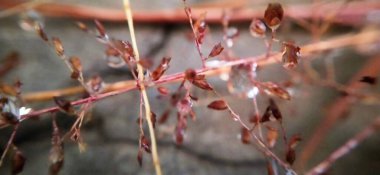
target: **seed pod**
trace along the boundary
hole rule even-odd
[[[48,40],[48,38],[41,24],[40,23],[36,23],[35,25],[35,29],[37,33],[41,38],[42,39],[47,42]]]
[[[171,110],[170,109],[166,109],[168,110],[165,110],[163,114],[161,116],[158,122],[160,124],[165,123],[169,117],[170,115]]]
[[[250,131],[248,129],[244,128],[242,128],[241,131],[241,140],[243,144],[249,144],[251,142],[251,138]]]
[[[286,161],[290,164],[292,165],[294,162],[296,158],[296,155],[295,148],[300,141],[302,140],[300,136],[297,134],[291,137],[287,147],[286,157]]]
[[[265,22],[272,30],[273,31],[277,29],[280,25],[281,22],[283,18],[284,12],[281,4],[277,3],[269,3],[266,10],[265,9],[264,18]]]
[[[13,154],[12,161],[12,175],[15,175],[20,173],[24,170],[23,169],[26,159],[21,151],[16,148],[15,149],[15,153]]]
[[[82,65],[80,60],[79,57],[75,56],[71,56],[73,57],[70,57],[69,62],[73,70],[72,71],[71,78],[74,79],[78,79],[80,77],[82,70]]]
[[[201,44],[203,43],[203,40],[205,36],[206,32],[207,25],[205,20],[206,16],[206,13],[202,13],[195,23],[194,22],[194,27],[195,35],[197,36],[195,36],[198,43]]]
[[[88,30],[87,26],[82,22],[78,22],[80,21],[76,22],[76,24],[79,28],[80,29],[85,32],[89,31]]]
[[[154,128],[155,128],[157,119],[156,118],[156,114],[153,112],[151,112],[151,117],[150,117],[153,127]]]
[[[276,96],[286,100],[290,100],[291,97],[289,93],[284,89],[278,85],[272,82],[264,82],[260,84],[261,86],[268,95]]]
[[[52,142],[52,146],[49,155],[49,163],[50,161],[49,174],[52,175],[57,175],[61,169],[63,165],[64,161],[64,152],[62,140],[60,136],[59,130],[55,121],[55,119],[53,116],[53,127]]]
[[[160,65],[152,72],[151,76],[153,81],[155,81],[159,79],[165,72],[169,67],[169,65],[171,58],[169,57],[164,57],[161,61]]]
[[[53,37],[52,36],[52,41],[55,48],[55,50],[58,56],[62,56],[64,53],[64,49],[62,44],[59,38]]]
[[[162,95],[168,95],[170,93],[168,88],[161,86],[157,88],[157,91]]]
[[[286,153],[286,161],[291,165],[293,164],[296,158],[296,153],[294,149],[288,149]]]
[[[219,43],[215,45],[209,54],[208,58],[214,57],[219,55],[224,49],[220,42]]]
[[[218,100],[211,102],[207,107],[211,109],[218,110],[224,110],[228,108],[228,107],[225,101],[223,100]]]
[[[75,56],[71,56],[69,60],[70,64],[74,70],[78,70],[76,71],[80,72],[82,71],[82,65],[79,57]]]
[[[142,135],[140,139],[141,145],[141,146],[147,153],[151,153],[151,147],[150,143],[146,138],[144,135],[143,136]]]

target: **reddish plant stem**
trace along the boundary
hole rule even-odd
[[[325,137],[332,128],[339,120],[342,117],[347,113],[349,109],[357,100],[356,96],[347,95],[349,96],[342,97],[336,100],[330,107],[327,113],[324,118],[320,123],[316,130],[315,130],[310,138],[306,143],[305,147],[301,153],[299,159],[300,164],[298,166],[302,169],[315,152],[322,142]],[[377,76],[380,72],[380,55],[377,55],[369,60],[355,76],[351,80],[348,87],[353,90],[359,90],[366,85],[358,81],[361,77],[366,76]]]
[[[372,43],[379,35],[380,31],[373,31],[369,32],[361,33],[355,35],[351,35],[338,37],[330,40],[307,45],[303,46],[301,50],[303,56],[307,56],[317,52],[353,45],[358,45],[368,43]],[[196,74],[208,74],[216,72],[225,68],[228,68],[236,65],[249,63],[252,62],[257,62],[258,66],[262,66],[275,63],[281,57],[281,53],[278,53],[271,56],[267,59],[265,59],[265,54],[259,56],[236,60],[226,63],[217,68],[215,67],[198,69]],[[136,83],[135,85],[126,86],[120,89],[105,93],[72,102],[72,105],[77,105],[82,104],[88,102],[93,102],[109,97],[121,94],[137,89]],[[183,80],[184,76],[184,73],[177,73],[170,75],[164,76],[160,79],[154,82],[153,85],[146,86],[148,87],[168,83]],[[21,121],[36,116],[46,113],[50,112],[54,112],[60,110],[56,106],[32,112],[28,114],[21,116]]]
[[[124,10],[96,7],[92,7],[81,5],[74,5],[50,2],[38,4],[32,8],[46,16],[53,17],[66,17],[80,19],[87,19],[91,20],[96,19],[104,21],[125,22]],[[330,22],[339,23],[350,25],[356,25],[365,24],[368,12],[380,9],[380,2],[352,2],[339,12]],[[186,14],[183,13],[182,9],[174,9],[172,10],[161,10],[137,11],[133,14],[135,23],[184,23],[188,21]],[[313,4],[308,4],[304,5],[300,4],[294,5],[294,4],[287,6],[284,10],[288,13],[284,14],[290,18],[303,20],[306,19],[319,19],[323,20],[327,18],[328,12],[338,9],[341,5],[338,3],[328,3],[325,5],[320,7],[319,13],[313,13]],[[264,5],[258,9],[248,8],[243,6],[239,8],[235,7],[230,19],[231,22],[245,22],[250,21],[254,18],[261,18],[265,9]],[[210,8],[193,8],[193,13],[196,18],[203,12],[207,10],[208,14],[207,23],[219,23],[222,15],[222,8]],[[17,6],[26,2],[19,0],[12,1],[4,1],[0,3],[0,8],[5,9]],[[13,13],[24,11],[27,7],[22,7],[19,9],[14,11]]]
[[[344,144],[333,152],[334,153],[331,153],[329,157],[323,161],[306,173],[306,175],[317,175],[322,174],[328,170],[332,165],[336,161],[344,156],[354,149],[360,143],[372,135],[375,131],[379,129],[380,125],[380,118],[378,118],[374,121],[368,126],[360,132],[350,139]]]
[[[194,27],[193,19],[192,18],[192,13],[190,9],[188,13],[186,11],[188,7],[187,6],[185,1],[184,0],[185,12],[187,16],[193,33],[194,41],[196,45],[196,48],[201,60],[202,66],[202,68],[205,68],[206,66],[205,60],[206,60],[201,50],[201,44],[198,40],[196,30]]]
[[[322,51],[329,50],[349,46],[354,46],[366,44],[376,42],[378,37],[379,39],[380,31],[368,31],[353,35],[346,35],[337,37],[326,41],[322,41],[302,46],[301,49],[301,55],[305,57]],[[282,54],[278,53],[265,60],[263,55],[259,56],[246,58],[237,60],[231,61],[223,65],[218,68],[207,68],[198,70],[198,73],[203,73],[207,75],[211,75],[215,74],[224,73],[229,70],[228,68],[235,65],[252,62],[259,59],[258,66],[264,66],[264,65],[277,63],[280,58]],[[22,97],[26,102],[40,101],[49,100],[54,96],[62,96],[76,94],[84,92],[84,89],[81,87],[70,87],[72,88],[61,89],[49,91],[37,92],[23,94]],[[132,88],[137,83],[134,81],[122,81],[105,86],[105,92],[118,91],[122,89],[128,88]],[[178,76],[184,77],[179,73],[177,74],[173,74],[169,76],[165,76],[155,82],[168,81],[177,81],[180,79]],[[304,61],[310,61],[309,59]]]

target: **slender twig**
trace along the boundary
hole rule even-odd
[[[144,83],[142,83],[144,80],[144,72],[143,67],[139,64],[137,64],[138,76],[138,85],[140,89],[140,92],[143,98],[144,103],[146,120],[148,124],[149,131],[151,142],[152,147],[152,151],[153,165],[155,169],[157,175],[161,175],[161,168],[158,154],[156,141],[155,136],[155,134],[152,121],[151,120],[151,112],[149,100],[147,94]],[[136,62],[140,61],[139,60],[139,54],[135,35],[134,30],[133,19],[132,14],[131,5],[129,0],[123,0],[124,5],[124,9],[126,17],[127,17],[128,25],[131,37],[133,49],[134,50]]]
[[[7,144],[5,149],[4,150],[0,159],[0,166],[1,168],[4,159],[9,149],[13,143],[13,141],[17,132],[19,125],[19,123],[18,123],[14,125],[14,128],[10,137]]]
[[[350,139],[347,142],[337,149],[332,153],[330,155],[327,159],[324,160],[316,166],[306,173],[306,175],[317,175],[322,174],[328,170],[332,165],[334,163],[339,159],[346,155],[347,154],[352,150],[360,143],[372,135],[375,131],[379,129],[380,125],[380,118],[375,119],[370,125],[365,128],[360,132]]]

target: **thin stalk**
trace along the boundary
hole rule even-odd
[[[146,91],[144,83],[142,83],[144,80],[144,72],[143,67],[139,64],[137,64],[138,76],[138,84],[143,98],[145,110],[146,122],[147,120],[149,130],[152,147],[152,151],[153,165],[155,169],[157,175],[161,175],[162,174],[161,169],[159,158],[157,150],[157,147],[153,125],[151,119],[151,112],[149,100]],[[133,21],[131,6],[129,5],[131,5],[129,0],[123,0],[125,14],[128,21],[128,25],[131,37],[132,44],[135,55],[136,62],[140,61],[139,60],[139,54],[135,35]]]

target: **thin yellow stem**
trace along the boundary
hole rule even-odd
[[[162,175],[161,170],[159,158],[157,150],[157,146],[153,126],[151,119],[151,112],[149,100],[146,92],[144,83],[140,83],[144,81],[144,72],[143,67],[139,64],[137,64],[138,76],[140,91],[143,97],[144,104],[145,110],[146,122],[147,120],[149,130],[152,148],[152,152],[153,164],[157,175]],[[139,54],[134,31],[134,27],[133,22],[132,13],[129,0],[123,0],[125,13],[128,23],[128,25],[130,32],[132,44],[135,55],[136,62],[140,61],[139,60]]]

